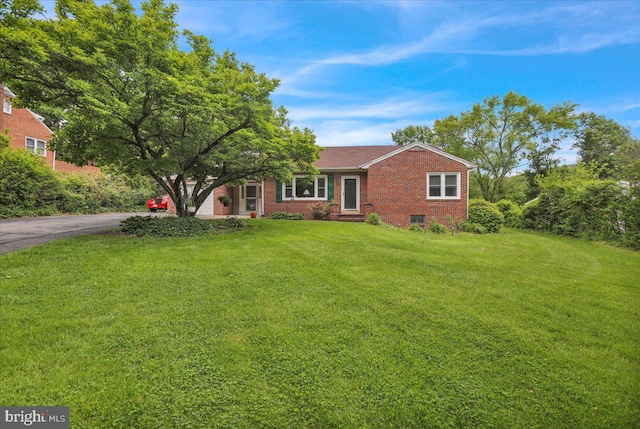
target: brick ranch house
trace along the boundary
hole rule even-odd
[[[377,213],[385,223],[406,227],[415,224],[427,224],[433,219],[445,224],[467,219],[469,170],[476,166],[472,163],[447,153],[437,147],[420,143],[414,143],[404,146],[369,146],[325,147],[315,165],[320,172],[309,182],[304,174],[295,174],[291,183],[283,183],[272,178],[261,182],[249,180],[242,186],[216,188],[199,210],[197,215],[240,215],[255,212],[259,215],[268,216],[275,212],[302,213],[308,219],[312,218],[310,204],[321,202],[335,202],[332,219],[363,221],[369,213]],[[232,198],[232,203],[225,207],[220,200],[223,195]]]
[[[47,147],[52,135],[52,131],[44,123],[41,117],[28,109],[16,108],[12,106],[11,101],[15,96],[6,86],[0,85],[0,95],[2,106],[2,114],[0,114],[0,132],[4,133],[6,130],[11,138],[10,146],[27,150],[43,158],[49,168],[55,171],[72,172],[99,172],[100,168],[89,165],[81,167],[57,159],[56,152],[48,149]]]

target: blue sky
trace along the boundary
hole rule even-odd
[[[569,100],[579,104],[579,111],[593,111],[631,127],[634,135],[640,138],[640,1],[533,2],[521,1],[388,1],[221,1],[173,0],[181,7],[177,17],[180,27],[211,38],[216,49],[235,51],[239,60],[253,64],[258,71],[281,80],[280,88],[273,95],[273,103],[287,107],[296,126],[314,129],[318,144],[326,146],[347,145],[392,144],[390,133],[408,125],[431,125],[434,120],[467,110],[487,96],[503,95],[512,89],[547,107]],[[567,141],[561,154],[566,162],[574,162],[575,154]]]
[[[579,103],[579,109],[604,115],[632,128],[635,137],[640,136],[640,1],[507,2],[355,1],[178,1],[180,26],[209,37],[218,50],[229,49],[236,52],[239,59],[255,65],[256,69],[282,81],[273,98],[274,102],[287,108],[296,126],[313,128],[319,145],[393,144],[389,133],[408,125],[431,125],[434,120],[465,111],[485,97],[514,90],[547,107],[568,100]],[[572,162],[576,156],[565,147],[562,154],[567,162]]]

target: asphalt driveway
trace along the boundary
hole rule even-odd
[[[135,215],[148,216],[150,212],[137,212],[135,213],[113,213],[89,215],[76,215],[54,216],[0,220],[0,255],[6,253],[42,244],[53,240],[75,236],[104,232],[118,228],[121,220]]]

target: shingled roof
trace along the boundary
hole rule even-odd
[[[324,147],[324,150],[320,152],[320,158],[315,164],[317,168],[321,170],[336,169],[357,169],[362,165],[400,148],[394,144],[387,146],[351,146],[329,147]]]
[[[396,145],[384,146],[354,146],[324,147],[324,150],[320,152],[320,158],[315,164],[319,170],[348,170],[367,169],[372,164],[387,157],[406,150],[410,150],[418,148],[429,150],[453,160],[457,161],[465,165],[469,168],[474,168],[475,164],[445,152],[441,148],[416,142],[402,147]]]

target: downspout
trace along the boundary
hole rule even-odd
[[[56,170],[56,152],[54,149],[53,153],[52,168],[53,172],[54,171]]]
[[[264,180],[262,180],[261,183],[261,199],[260,197],[261,203],[261,208],[260,206],[261,213],[264,217]]]

